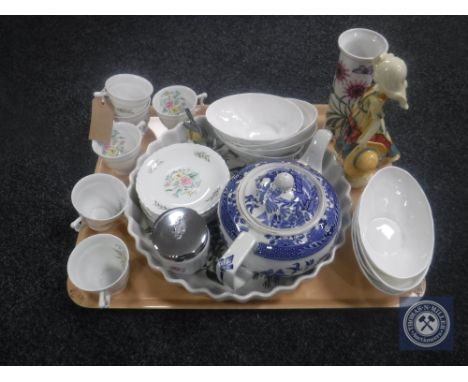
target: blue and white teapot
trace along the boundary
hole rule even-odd
[[[321,175],[322,159],[331,137],[331,133],[325,129],[317,131],[309,148],[299,161],[286,160],[266,161],[248,165],[232,178],[224,189],[218,208],[218,216],[222,233],[230,247],[217,263],[217,274],[219,281],[235,290],[240,288],[250,279],[259,275],[274,276],[289,276],[298,275],[316,266],[326,258],[334,243],[341,224],[341,214],[338,197],[329,182]]]

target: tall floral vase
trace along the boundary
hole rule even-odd
[[[333,132],[336,152],[340,155],[348,126],[348,119],[353,106],[372,83],[373,75],[373,59],[388,51],[388,42],[382,35],[374,31],[361,28],[350,29],[342,33],[338,39],[338,44],[340,53],[333,82],[333,88],[329,100],[329,110],[327,114],[327,119],[326,126]]]

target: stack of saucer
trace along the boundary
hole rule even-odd
[[[229,170],[223,158],[215,151],[205,146],[191,143],[174,143],[158,150],[146,158],[139,168],[136,180],[136,190],[142,211],[152,223],[161,215],[168,210],[181,207],[190,208],[194,210],[200,215],[208,220],[214,217],[221,194],[230,177]]]
[[[362,271],[371,284],[384,293],[398,295],[414,289],[423,282],[432,261],[434,245],[434,229],[431,208],[424,192],[416,180],[407,171],[391,165],[378,171],[370,181],[362,194],[359,206],[355,209],[352,226],[352,242],[357,261]]]
[[[151,96],[154,90],[152,84],[144,78],[133,74],[118,74],[107,79],[105,83],[105,87],[103,91],[94,93],[95,96],[108,97],[114,107],[115,121],[127,122],[136,125],[142,121],[149,122],[149,109],[151,101]]]

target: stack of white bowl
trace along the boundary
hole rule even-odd
[[[127,122],[136,125],[142,121],[149,122],[149,110],[151,103],[151,96],[153,92],[153,86],[149,81],[142,77],[132,74],[118,74],[106,79],[104,91],[94,93],[95,96],[107,97],[111,102],[114,108],[114,120],[122,122]]]
[[[214,132],[218,139],[224,143],[229,149],[247,161],[253,161],[275,159],[288,159],[298,157],[310,143],[313,135],[317,128],[318,111],[311,103],[295,99],[288,99],[273,95],[256,93],[230,95],[216,101],[208,107],[206,114],[207,120],[213,127]]]
[[[434,246],[434,229],[431,208],[424,192],[418,183],[407,171],[394,166],[390,166],[380,170],[373,176],[363,192],[359,204],[354,213],[352,228],[352,242],[357,261],[362,271],[371,284],[381,291],[388,294],[397,295],[410,291],[417,287],[423,282],[431,264]]]

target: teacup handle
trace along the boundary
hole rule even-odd
[[[136,126],[140,131],[143,134],[145,134],[147,130],[147,123],[143,120],[139,122]]]
[[[242,265],[247,257],[253,250],[257,243],[253,235],[247,232],[241,232],[239,235],[218,261],[216,267],[216,271],[219,281],[228,286],[234,290],[240,289],[248,280],[253,274]]]
[[[197,102],[198,105],[202,106],[204,105],[204,101],[207,97],[207,93],[202,93],[196,96]]]
[[[111,294],[106,290],[99,292],[99,308],[105,309],[103,308],[109,308],[110,304],[111,296]]]
[[[103,89],[102,91],[98,91],[93,93],[94,97],[101,97],[103,98],[108,96],[108,93]]]
[[[86,226],[86,222],[84,220],[82,216],[79,216],[78,218],[73,221],[69,226],[77,232],[81,232],[80,231],[84,226]]]

